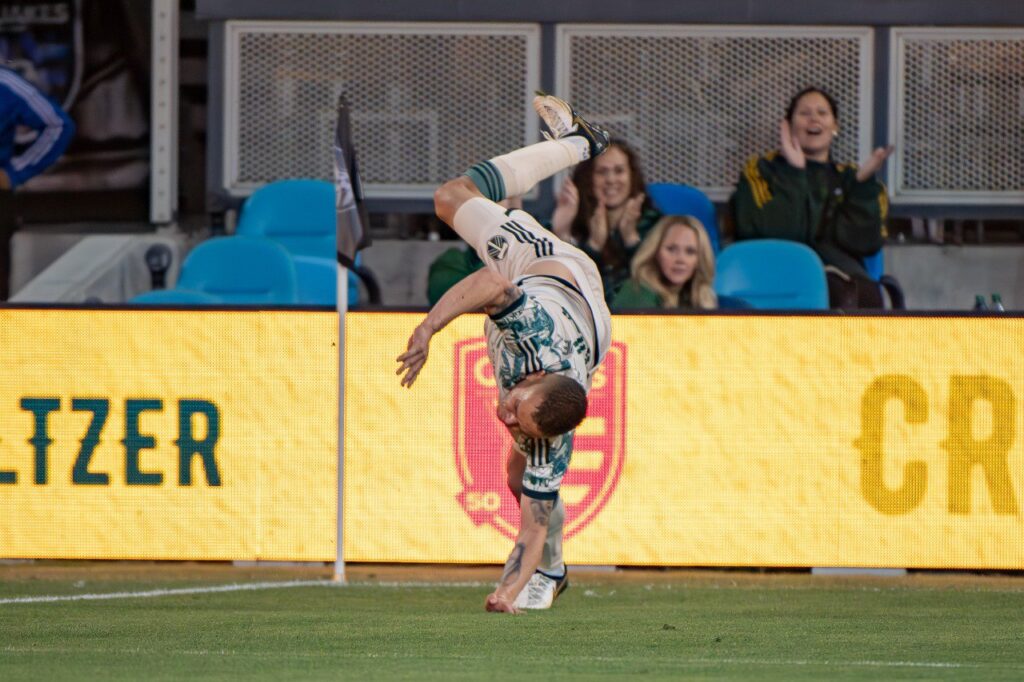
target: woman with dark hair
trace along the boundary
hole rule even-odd
[[[862,264],[862,259],[877,252],[883,245],[888,204],[885,185],[874,177],[892,151],[892,147],[878,147],[860,166],[837,163],[832,157],[831,144],[839,133],[837,104],[831,95],[816,86],[800,90],[791,100],[780,124],[780,149],[749,160],[730,200],[735,226],[735,239],[772,238],[792,240],[808,244],[817,252],[826,266],[830,303],[833,308],[882,308],[883,304],[879,284],[871,279]]]
[[[636,152],[622,141],[614,140],[604,155],[579,163],[571,177],[563,183],[551,221],[552,230],[562,239],[576,245],[591,257],[598,266],[604,283],[606,300],[611,301],[622,284],[629,276],[630,263],[641,241],[661,216],[645,194],[645,183]]]

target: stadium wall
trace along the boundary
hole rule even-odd
[[[392,0],[386,3],[341,2],[325,3],[315,0],[294,0],[286,4],[273,0],[196,0],[196,15],[205,19],[288,19],[398,21],[517,21],[556,22],[635,22],[773,24],[813,24],[998,25],[1024,24],[1024,7],[1001,0],[979,0],[968,5],[956,0],[915,0],[896,2],[873,0],[851,0],[847,2],[822,2],[818,0],[795,0],[785,3],[751,2],[747,0],[645,0],[622,3],[610,3],[582,0],[553,3],[542,0],[521,0],[513,4],[492,0],[479,0],[475,2],[425,3],[414,0]]]
[[[590,413],[576,435],[576,453],[564,487],[567,560],[577,564],[716,566],[845,566],[1018,569],[1024,564],[1022,409],[1024,318],[972,316],[718,315],[616,316],[614,347],[593,384]],[[327,311],[44,310],[0,309],[0,354],[7,370],[0,381],[0,557],[288,560],[331,561],[335,553],[337,315]],[[391,367],[421,313],[350,313],[346,319],[344,538],[348,561],[502,563],[515,530],[516,505],[504,487],[503,454],[509,440],[493,416],[496,391],[483,345],[481,316],[459,318],[433,340],[430,365],[411,390],[400,388]]]
[[[209,210],[218,214],[238,207],[250,185],[296,174],[330,175],[328,164],[315,169],[321,143],[295,144],[293,138],[314,139],[339,90],[345,90],[353,102],[354,138],[362,156],[369,210],[376,212],[429,213],[432,187],[463,170],[463,147],[486,157],[537,140],[526,122],[514,118],[529,109],[530,81],[562,94],[636,144],[651,179],[693,183],[721,202],[746,157],[775,145],[775,123],[789,94],[812,81],[838,92],[845,130],[839,142],[844,159],[860,160],[873,146],[894,143],[897,151],[882,174],[890,188],[894,216],[966,219],[1015,219],[1020,217],[1018,114],[1004,92],[1019,90],[1020,27],[1024,22],[1024,4],[987,1],[969,5],[951,2],[752,3],[748,2],[500,3],[274,3],[263,0],[199,0],[196,15],[209,23],[209,86],[222,95],[209,101],[207,171]],[[427,57],[415,54],[420,37],[402,43],[402,32],[501,30],[526,23],[539,31],[538,50],[481,54],[464,40],[456,47],[436,45]],[[493,87],[500,82],[504,94],[481,129],[466,125],[481,113],[451,116],[452,103],[495,102]],[[572,51],[582,55],[592,42],[601,64],[569,63],[561,31],[567,26],[581,27]],[[736,38],[737,64],[732,64],[707,43],[709,32]],[[276,31],[302,33],[301,46],[262,44],[247,53],[243,44],[268,38]],[[622,35],[618,41],[585,36],[591,25],[595,31],[693,34],[672,39]],[[540,214],[550,213],[554,195],[551,183],[543,183],[526,208]],[[836,38],[851,31],[865,31],[859,54],[851,58]],[[369,35],[391,32],[397,43],[376,60]],[[261,85],[252,105],[233,77],[235,71]],[[785,42],[803,30],[821,39],[815,48]],[[255,20],[266,32],[259,40],[247,34]],[[498,63],[505,69],[499,78],[479,67]],[[415,70],[424,63],[437,66],[432,75]],[[602,77],[608,77],[602,97],[596,97]],[[453,81],[460,83],[457,95],[447,91]],[[378,133],[402,129],[387,140]],[[299,157],[281,150],[304,149]],[[270,128],[254,135],[246,128]]]

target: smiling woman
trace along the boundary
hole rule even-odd
[[[779,150],[749,159],[730,202],[736,228],[735,239],[773,238],[799,241],[813,248],[825,264],[828,278],[830,306],[834,308],[880,308],[883,304],[879,285],[869,277],[861,260],[876,253],[883,245],[888,202],[885,185],[874,176],[893,150],[891,146],[876,148],[861,165],[836,163],[831,154],[832,142],[840,133],[838,106],[833,97],[819,88],[808,86],[791,99],[779,128]]]
[[[611,301],[629,275],[630,262],[640,243],[661,216],[645,193],[645,183],[637,153],[622,140],[614,140],[604,155],[579,163],[570,179],[566,179],[558,195],[556,207],[551,219],[552,230],[562,239],[575,244],[594,260],[601,273],[607,301]]]

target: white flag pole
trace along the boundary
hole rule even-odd
[[[338,322],[337,347],[338,351],[337,374],[338,383],[336,480],[337,484],[336,509],[336,547],[333,580],[341,584],[346,583],[344,549],[344,441],[345,357],[345,324],[348,296],[348,270],[342,263],[342,254],[350,254],[354,259],[353,236],[350,222],[355,205],[355,197],[347,166],[343,144],[345,137],[343,127],[347,122],[344,97],[339,97],[333,150],[336,228],[337,274],[336,286]]]
[[[335,582],[346,583],[344,551],[343,515],[344,499],[343,493],[344,473],[344,407],[345,385],[345,321],[348,297],[348,270],[339,263],[337,267],[338,357],[338,391],[337,482],[336,533],[336,552],[333,577]]]
[[[348,268],[356,269],[355,261],[358,250],[368,244],[365,231],[368,227],[361,206],[362,193],[354,148],[352,144],[349,115],[349,106],[343,93],[338,99],[335,139],[333,152],[337,226],[336,243],[338,263],[337,287],[338,337],[338,404],[336,550],[334,580],[340,583],[345,583],[344,538],[344,459],[345,341],[345,324],[348,296]],[[375,297],[371,289],[371,301]]]

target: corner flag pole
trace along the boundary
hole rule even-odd
[[[345,571],[343,523],[344,493],[344,407],[345,385],[345,321],[348,297],[348,283],[347,268],[339,262],[337,268],[338,356],[338,393],[337,476],[336,533],[336,547],[333,580],[340,583],[347,583]]]
[[[365,210],[362,204],[362,192],[351,134],[348,103],[343,93],[338,100],[333,152],[336,207],[336,245],[338,265],[337,279],[338,347],[338,410],[337,465],[336,552],[333,579],[340,583],[346,583],[344,552],[344,432],[345,366],[345,322],[348,298],[348,269],[355,267],[355,258],[358,250],[367,246],[369,242],[366,230]]]
[[[335,537],[334,572],[334,580],[339,583],[346,583],[345,566],[344,502],[345,476],[345,313],[348,308],[348,270],[338,262],[338,504],[337,529]]]
[[[338,385],[336,478],[337,482],[336,501],[336,548],[333,578],[336,582],[343,583],[347,582],[345,573],[343,520],[344,496],[344,402],[345,380],[345,316],[347,311],[348,289],[347,268],[343,265],[342,250],[342,232],[343,228],[342,207],[345,200],[345,186],[347,180],[342,149],[339,143],[339,130],[342,119],[339,115],[336,127],[334,154],[334,179],[335,183],[337,251],[338,258],[336,287],[338,320],[338,337],[337,344],[338,352],[337,373]],[[339,101],[339,112],[342,105]]]

